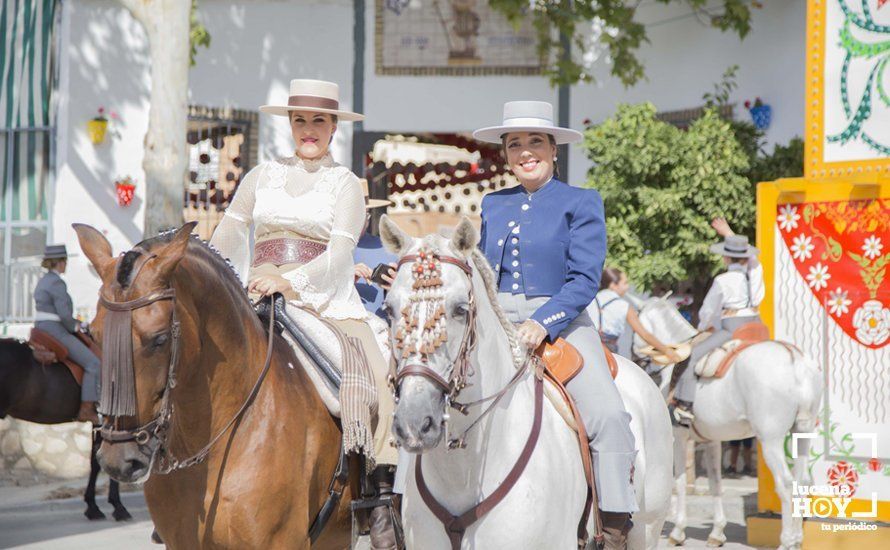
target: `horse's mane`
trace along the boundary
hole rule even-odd
[[[195,235],[191,234],[186,251],[186,257],[196,258],[205,261],[214,268],[214,272],[218,274],[223,283],[231,289],[236,296],[243,296],[245,305],[250,305],[247,295],[234,267],[219,251],[208,242],[201,239]],[[170,230],[140,242],[133,249],[125,253],[118,271],[118,280],[123,285],[129,280],[135,261],[142,253],[139,249],[151,252],[153,247],[170,243],[177,230]]]
[[[484,289],[488,297],[490,304],[508,339],[515,367],[520,368],[525,362],[525,358],[522,352],[522,346],[518,339],[518,335],[515,325],[508,320],[504,311],[500,305],[497,298],[497,286],[495,280],[495,275],[483,253],[477,248],[472,251],[469,258],[480,275],[484,284]]]

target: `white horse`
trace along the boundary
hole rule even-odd
[[[399,446],[422,457],[422,474],[430,494],[449,515],[460,516],[497,491],[518,460],[529,439],[535,414],[535,378],[517,344],[516,332],[497,304],[493,273],[477,247],[478,233],[466,219],[456,229],[452,239],[432,235],[421,240],[409,237],[384,216],[380,233],[387,247],[402,257],[418,255],[421,248],[440,256],[441,284],[432,294],[413,290],[415,261],[401,266],[387,299],[396,341],[413,348],[424,338],[423,330],[439,305],[425,308],[431,303],[443,305],[444,321],[436,326],[444,338],[433,342],[425,363],[398,353],[399,395],[393,430]],[[428,550],[460,548],[577,549],[577,533],[587,490],[577,437],[550,402],[544,398],[539,439],[515,485],[497,505],[468,526],[462,535],[450,538],[442,522],[424,502],[415,475],[415,458],[407,468],[403,510],[407,547]],[[655,384],[634,364],[619,357],[618,387],[632,418],[632,428],[639,450],[635,464],[634,486],[639,507],[629,539],[630,549],[655,548],[670,504],[671,480],[671,427],[665,404]],[[471,408],[466,415],[449,411],[448,383],[459,373],[464,349],[467,361],[467,384],[454,399],[467,404],[503,391],[503,397]],[[439,443],[467,430],[464,447],[452,450]],[[398,320],[412,312],[420,311],[405,331]],[[466,265],[470,273],[448,261],[448,257]],[[475,330],[476,345],[466,345]],[[480,420],[480,415],[490,405],[490,412]],[[586,530],[592,535],[592,520]]]
[[[686,485],[685,450],[689,436],[706,443],[706,462],[710,492],[714,499],[714,524],[708,539],[709,546],[720,546],[727,540],[723,532],[726,520],[722,506],[721,465],[720,442],[756,436],[761,443],[765,460],[773,475],[782,505],[781,549],[799,549],[803,540],[802,519],[791,517],[792,480],[805,484],[807,475],[808,439],[800,439],[793,475],[785,462],[784,441],[789,431],[810,432],[814,430],[819,410],[823,388],[822,376],[816,363],[798,351],[793,352],[775,341],[767,341],[750,347],[740,353],[731,367],[723,378],[698,379],[693,412],[695,416],[694,429],[676,428],[674,434],[675,489],[678,496],[675,526],[670,535],[671,544],[682,544],[686,537],[685,489]],[[682,342],[691,339],[698,333],[679,313],[675,307],[663,298],[653,298],[646,302],[640,313],[641,323],[663,342]],[[662,371],[662,386],[665,393],[673,371],[672,365]],[[642,348],[644,343],[636,338],[635,347]]]

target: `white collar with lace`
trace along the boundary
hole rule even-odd
[[[335,162],[332,157],[333,156],[329,152],[319,159],[304,159],[296,155],[279,159],[278,162],[303,171],[309,173],[313,173],[318,171],[322,168],[329,168],[335,166]]]

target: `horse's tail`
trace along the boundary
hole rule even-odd
[[[796,381],[798,398],[798,409],[794,429],[798,432],[814,432],[817,423],[822,393],[821,373],[818,364],[811,358],[802,352],[796,351],[792,355],[792,367]]]
[[[789,350],[791,354],[792,369],[795,378],[798,408],[792,433],[812,433],[816,430],[822,394],[822,375],[819,367],[815,360],[792,346]],[[798,439],[793,468],[793,478],[799,483],[806,483],[811,482],[811,476],[809,460],[811,438],[806,437]]]

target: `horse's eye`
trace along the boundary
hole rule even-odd
[[[466,303],[461,303],[456,305],[455,305],[452,311],[452,316],[458,318],[465,318],[469,312],[469,305]]]
[[[169,338],[169,333],[163,333],[156,336],[151,340],[150,344],[150,348],[153,350],[159,349],[166,344]]]

